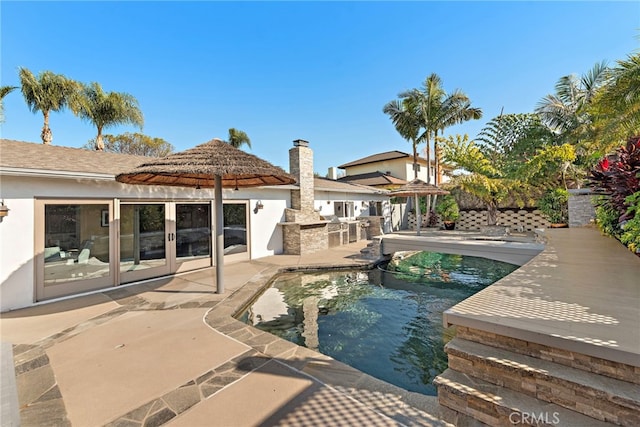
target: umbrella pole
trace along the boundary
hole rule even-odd
[[[421,228],[422,217],[420,208],[419,197],[417,193],[415,195],[415,206],[416,204],[415,210],[417,218],[417,236],[420,236]]]
[[[222,177],[218,175],[215,175],[214,179],[215,216],[215,243],[216,265],[216,274],[217,294],[224,294],[224,278],[223,274],[224,256],[224,228],[223,211],[222,188]]]

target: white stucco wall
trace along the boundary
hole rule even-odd
[[[413,159],[411,158],[399,158],[401,159],[396,159],[348,167],[345,170],[347,176],[369,173],[376,172],[390,173],[391,175],[404,180],[409,181],[414,180]],[[424,159],[419,160],[420,170],[418,173],[418,178],[426,182],[427,182],[427,163]],[[434,172],[432,169],[431,174],[431,183],[434,183]]]
[[[6,311],[31,305],[34,301],[35,275],[34,259],[35,249],[35,198],[58,198],[81,199],[100,198],[125,200],[129,199],[178,200],[208,201],[213,199],[214,190],[174,187],[132,186],[110,181],[14,176],[1,175],[0,180],[0,196],[10,210],[8,215],[0,225],[0,311]],[[257,258],[282,253],[282,229],[276,225],[284,220],[284,209],[290,205],[290,190],[275,188],[223,190],[223,200],[249,201],[249,222],[251,258]],[[263,209],[255,210],[258,199],[262,202]]]
[[[388,206],[389,197],[385,195],[352,193],[346,192],[331,192],[323,190],[316,190],[315,195],[314,208],[322,216],[335,215],[334,206],[334,201],[354,202],[355,217],[369,216],[369,201],[379,201],[383,202],[383,210],[386,202]],[[366,202],[364,207],[361,202]]]
[[[3,196],[4,204],[10,209],[9,214],[0,224],[0,312],[29,305],[33,302],[34,296],[34,203],[32,198]]]

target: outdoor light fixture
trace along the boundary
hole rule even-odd
[[[264,206],[261,200],[258,200],[256,203],[255,207],[253,211],[256,215],[257,214],[259,210],[264,208]]]
[[[4,201],[1,201],[0,204],[0,221],[1,223],[4,218],[4,217],[8,216],[9,210],[4,203]]]

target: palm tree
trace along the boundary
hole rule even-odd
[[[598,123],[602,124],[603,130],[601,134],[601,150],[606,153],[610,151],[616,145],[625,145],[621,142],[640,134],[640,54],[636,53],[628,56],[626,60],[619,60],[616,66],[609,70],[607,83],[603,88],[601,95],[595,99],[593,112]]]
[[[423,132],[419,139],[426,141],[426,151],[428,163],[430,160],[430,150],[431,140],[434,140],[434,150],[435,166],[434,183],[438,185],[439,170],[440,164],[439,159],[438,134],[443,133],[446,128],[469,120],[482,118],[482,112],[480,108],[471,107],[471,103],[467,95],[460,90],[456,90],[450,94],[446,93],[442,86],[442,81],[437,74],[433,73],[426,78],[421,90],[413,89],[413,95],[418,101]],[[430,174],[427,179],[430,181]]]
[[[405,94],[400,94],[401,99],[394,100],[387,103],[383,108],[383,112],[389,116],[396,129],[401,136],[412,144],[414,167],[414,178],[418,178],[418,169],[416,165],[418,164],[417,146],[419,143],[418,136],[420,129],[420,123],[417,114],[415,100]]]
[[[537,104],[535,112],[539,114],[544,124],[557,134],[561,142],[569,142],[577,145],[581,140],[589,138],[592,129],[592,118],[588,111],[588,106],[596,96],[599,90],[606,82],[608,75],[608,70],[605,62],[595,64],[588,73],[579,78],[573,74],[561,77],[555,85],[555,94],[550,94],[545,97]]]
[[[142,128],[144,122],[143,115],[138,105],[138,101],[133,96],[126,93],[112,92],[105,93],[98,83],[94,82],[88,85],[84,85],[78,99],[73,102],[71,106],[75,114],[95,125],[97,129],[97,135],[95,141],[95,149],[99,151],[104,151],[104,146],[102,132],[104,128],[124,124],[131,124]]]
[[[78,88],[78,84],[62,75],[55,74],[49,71],[42,72],[35,77],[27,68],[19,68],[19,74],[21,85],[21,91],[30,110],[34,113],[41,111],[44,118],[44,122],[41,134],[41,137],[44,144],[50,144],[53,139],[52,133],[49,124],[49,116],[51,111],[60,111],[67,105],[71,97]]]
[[[420,130],[420,121],[418,116],[416,99],[407,93],[398,95],[402,98],[388,102],[383,108],[383,112],[389,116],[396,129],[401,136],[412,144],[413,156],[414,178],[418,179],[418,163],[417,146],[419,143],[418,135]],[[421,217],[419,201],[419,197],[416,193],[415,198],[415,204],[417,223],[417,231],[419,236],[421,227]]]
[[[233,128],[229,128],[228,140],[227,142],[231,145],[236,148],[240,148],[244,143],[251,149],[251,143],[250,139],[247,134],[243,131]]]
[[[0,86],[0,123],[4,122],[4,112],[3,101],[4,97],[10,93],[14,90],[18,88],[17,87],[9,86]]]

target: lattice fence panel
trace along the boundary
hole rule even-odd
[[[549,222],[539,210],[530,211],[524,210],[505,210],[498,213],[497,225],[508,226],[512,232],[522,231],[532,231],[538,228],[549,228]],[[487,225],[487,210],[482,211],[470,210],[460,212],[460,216],[456,223],[456,230],[480,230],[481,226]],[[409,229],[415,230],[417,226],[417,220],[415,214],[409,212],[408,219]],[[425,228],[427,223],[427,216],[423,214],[422,219],[423,228]],[[439,220],[438,227],[442,225]]]

